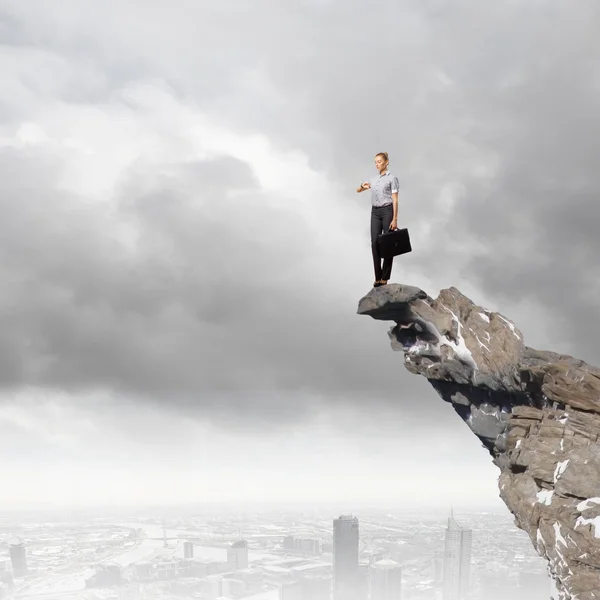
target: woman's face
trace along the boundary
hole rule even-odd
[[[380,171],[386,167],[387,165],[386,161],[385,161],[384,157],[380,156],[376,156],[375,159],[375,164],[376,168]]]

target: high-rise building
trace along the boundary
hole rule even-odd
[[[371,586],[371,600],[400,600],[401,596],[402,580],[402,571],[400,566],[397,562],[387,559],[383,559],[373,564],[371,568],[370,578]]]
[[[228,569],[231,571],[236,571],[246,569],[248,568],[248,546],[246,540],[242,540],[232,544],[227,551],[227,557]]]
[[[9,552],[12,566],[13,576],[17,578],[25,576],[28,572],[26,547],[24,543],[17,539],[9,541]]]
[[[470,529],[461,526],[452,515],[448,520],[448,525],[446,530],[443,572],[443,600],[466,600],[469,592],[471,557],[472,533]]]
[[[194,557],[194,547],[193,543],[189,541],[185,541],[183,545],[184,554],[184,558],[186,559],[190,559]]]
[[[333,521],[333,563],[334,585],[334,600],[359,600],[356,587],[357,581],[359,546],[359,524],[357,518],[347,515],[342,515]]]

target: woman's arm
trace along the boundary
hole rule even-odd
[[[370,185],[368,182],[364,182],[356,189],[357,193],[363,192],[364,191],[370,189]]]
[[[393,209],[393,219],[390,225],[390,229],[396,229],[397,227],[398,205],[398,194],[399,193],[396,192],[392,193]]]
[[[389,229],[393,230],[397,228],[398,206],[398,202],[399,182],[398,178],[394,176],[392,184],[392,190],[393,212],[393,219]]]

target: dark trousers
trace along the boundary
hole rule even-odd
[[[375,281],[383,280],[388,281],[391,276],[393,257],[389,258],[383,259],[383,266],[380,254],[378,239],[379,235],[388,231],[393,218],[393,204],[379,207],[373,206],[371,214],[371,242],[374,265]]]

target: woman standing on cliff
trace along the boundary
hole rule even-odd
[[[375,155],[375,165],[379,173],[362,183],[357,189],[358,193],[371,189],[371,201],[372,205],[371,216],[371,243],[375,275],[374,287],[378,287],[387,283],[391,276],[393,257],[383,259],[383,266],[379,248],[378,239],[379,235],[388,231],[397,229],[398,196],[399,186],[398,178],[388,171],[389,158],[387,153],[383,152]]]

